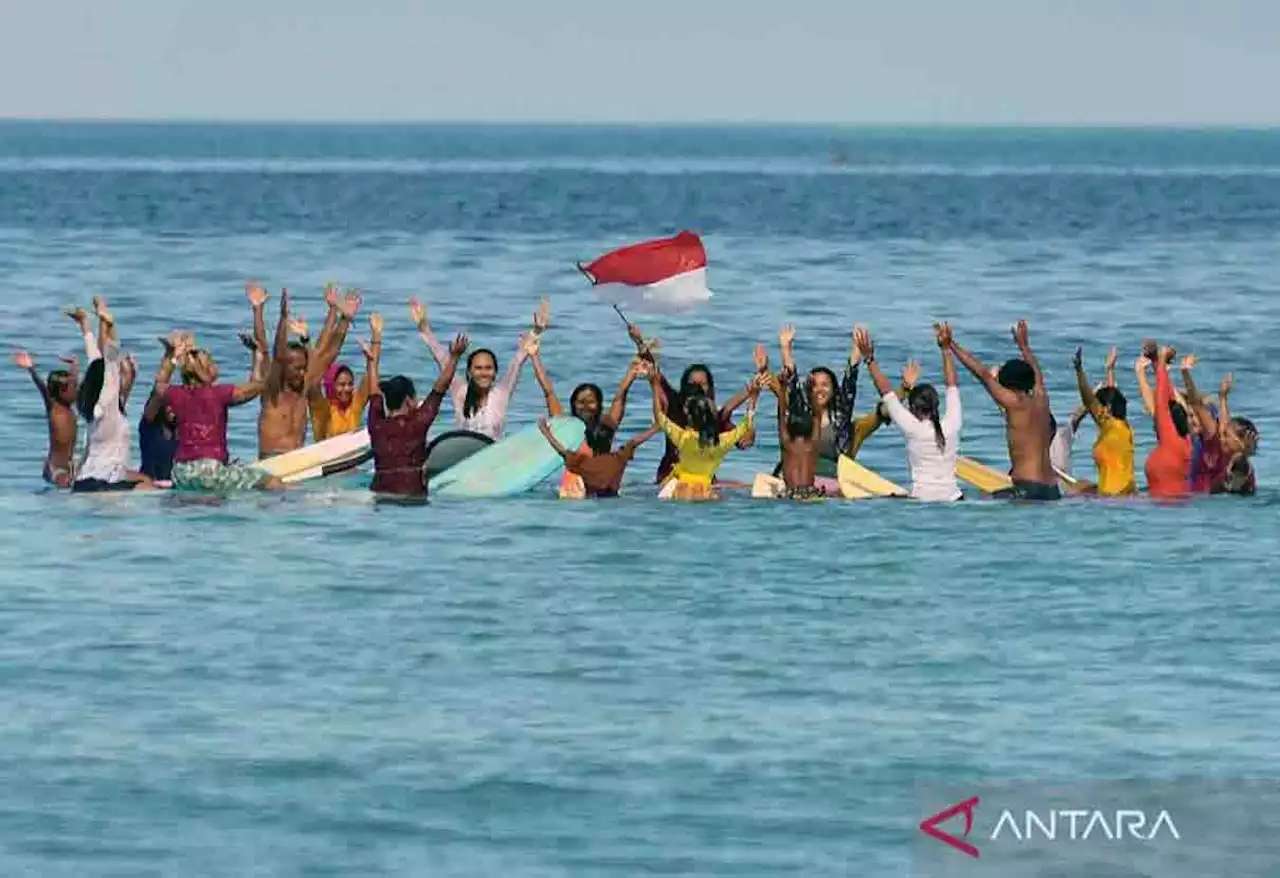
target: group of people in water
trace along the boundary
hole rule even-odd
[[[82,307],[67,310],[83,338],[88,365],[81,376],[75,358],[42,379],[29,353],[18,351],[13,360],[29,373],[44,402],[50,438],[42,475],[49,484],[79,492],[146,490],[162,487],[226,494],[246,490],[281,490],[283,483],[256,464],[235,461],[228,452],[229,409],[259,399],[259,460],[303,448],[309,431],[317,442],[367,427],[374,463],[373,492],[404,498],[426,497],[426,437],[448,395],[457,427],[500,440],[523,366],[530,360],[550,417],[566,414],[540,356],[550,314],[545,300],[500,379],[498,355],[459,334],[446,346],[432,332],[425,305],[410,299],[410,317],[439,367],[439,375],[421,400],[410,377],[379,375],[384,322],[376,312],[369,317],[370,339],[357,342],[366,360],[362,377],[338,359],[362,302],[360,294],[326,287],[327,318],[314,344],[306,324],[291,313],[289,292],[283,290],[273,339],[267,339],[265,288],[247,286],[254,328],[240,337],[253,356],[249,376],[241,383],[220,382],[220,364],[190,333],[177,331],[160,340],[164,351],[138,425],[141,466],[131,469],[132,432],[125,408],[138,374],[136,359],[122,355],[115,319],[102,298],[93,299],[93,318]],[[637,447],[661,431],[667,445],[656,476],[666,498],[713,499],[726,487],[716,477],[724,457],[755,442],[757,403],[765,391],[775,396],[781,479],[789,499],[831,496],[839,458],[854,458],[870,436],[889,423],[904,437],[915,500],[948,502],[963,499],[957,472],[963,415],[956,360],[980,382],[1005,415],[1010,462],[1009,487],[996,493],[1032,501],[1057,500],[1065,492],[1114,497],[1137,494],[1134,433],[1125,396],[1115,382],[1116,351],[1107,358],[1105,383],[1091,385],[1078,349],[1074,361],[1080,407],[1062,424],[1056,419],[1025,321],[1012,330],[1018,355],[993,370],[957,342],[949,323],[933,326],[942,361],[943,391],[921,381],[918,363],[910,362],[896,387],[881,368],[871,334],[858,327],[840,375],[822,365],[802,373],[794,355],[795,330],[786,325],[779,334],[781,367],[773,372],[765,345],[756,345],[753,372],[741,391],[719,405],[711,369],[691,364],[673,386],[659,363],[658,344],[627,323],[636,352],[608,408],[598,384],[579,383],[568,396],[568,413],[585,424],[585,439],[578,448],[565,448],[542,418],[541,431],[565,463],[562,496],[614,497]],[[1254,494],[1258,430],[1248,418],[1229,415],[1230,374],[1220,382],[1216,404],[1203,398],[1193,378],[1194,356],[1181,359],[1182,391],[1168,374],[1178,356],[1173,349],[1147,340],[1134,368],[1143,405],[1153,419],[1157,445],[1144,463],[1149,496],[1178,499],[1200,493]],[[646,429],[617,447],[630,389],[642,379],[652,387],[652,420]],[[1090,483],[1071,476],[1071,450],[1081,422],[1088,416],[1099,428],[1093,452],[1098,478]],[[859,370],[864,364],[877,391],[876,405],[860,415],[855,412]],[[89,426],[84,454],[77,460],[78,418]]]

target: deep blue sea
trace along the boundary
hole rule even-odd
[[[216,503],[153,497],[76,498],[42,490],[43,410],[26,376],[10,365],[0,376],[0,584],[0,876],[535,876],[1252,875],[1275,874],[1276,842],[1261,830],[1232,842],[1187,828],[1189,800],[1209,785],[1275,779],[1280,743],[1277,358],[1280,354],[1280,132],[742,128],[187,126],[0,122],[0,336],[47,368],[79,343],[60,308],[105,295],[142,370],[133,416],[168,329],[193,328],[235,377],[248,365],[234,331],[249,326],[244,280],[289,287],[303,314],[319,324],[324,281],[359,287],[389,322],[383,366],[429,384],[436,371],[407,318],[406,298],[423,297],[441,336],[458,327],[506,359],[542,295],[553,304],[543,355],[562,393],[581,380],[616,387],[631,353],[620,323],[572,266],[623,244],[692,228],[707,245],[714,300],[693,315],[636,319],[661,340],[668,367],[705,360],[726,396],[751,372],[751,347],[793,322],[802,365],[840,362],[854,321],[870,326],[886,365],[917,357],[940,379],[929,323],[949,318],[960,341],[993,363],[1014,355],[1008,325],[1026,317],[1060,419],[1076,405],[1070,355],[1081,344],[1096,379],[1113,344],[1144,460],[1154,436],[1136,401],[1132,364],[1145,335],[1197,354],[1202,388],[1234,372],[1233,409],[1260,425],[1259,495],[1169,506],[1077,500],[1034,509],[975,499],[949,507],[883,502],[663,504],[652,497],[659,441],[642,448],[618,502],[559,503],[547,488],[518,499],[376,509],[356,480]],[[1033,799],[1049,783],[1089,798],[1077,784],[1133,779],[1184,822],[1182,847],[1160,866],[1119,845],[1104,868],[1063,843],[1033,860],[968,857],[922,835],[916,824],[955,799],[1002,783]],[[963,453],[1005,467],[1003,422],[981,388],[965,375]],[[907,481],[902,441],[885,429],[859,458],[891,479]],[[777,460],[768,421],[754,450],[731,454],[722,473],[747,480]],[[509,428],[532,424],[543,403],[529,369],[518,388]],[[256,405],[233,413],[232,454],[255,457]],[[636,388],[624,434],[647,426],[648,390]],[[1091,475],[1092,426],[1076,441],[1075,473]],[[858,410],[873,398],[864,375]]]

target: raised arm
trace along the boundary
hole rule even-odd
[[[1073,359],[1073,364],[1076,376],[1078,392],[1083,406],[1096,423],[1100,423],[1103,416],[1103,410],[1090,383],[1083,365],[1083,349],[1078,347]]]
[[[269,297],[267,291],[260,285],[251,283],[246,285],[246,297],[250,303],[253,320],[253,327],[252,340],[257,351],[265,352],[268,348],[268,339],[265,320],[265,305]]]
[[[540,357],[540,345],[536,338],[532,342],[532,348],[529,356],[532,363],[536,381],[542,389],[549,417],[557,417],[563,415],[564,411],[556,396],[553,384]]]
[[[1167,372],[1167,363],[1175,356],[1171,348],[1157,349],[1154,342],[1147,342],[1143,347],[1155,364],[1156,382],[1153,413],[1158,441],[1163,444],[1177,436],[1169,405],[1172,398],[1172,385]]]
[[[118,335],[115,328],[114,319],[109,310],[105,301],[102,297],[94,296],[92,301],[98,321],[98,348],[104,356],[109,347],[118,346]]]
[[[447,352],[448,356],[432,388],[432,393],[437,399],[443,396],[448,390],[453,380],[459,359],[466,352],[469,342],[468,336],[458,333]]]
[[[1117,388],[1115,369],[1118,357],[1118,348],[1112,347],[1109,352],[1105,361],[1106,375],[1106,386],[1112,388]]]
[[[1031,349],[1029,343],[1029,329],[1026,320],[1020,320],[1014,326],[1011,331],[1016,345],[1023,360],[1029,364],[1033,371],[1035,383],[1035,392],[1044,392],[1045,388],[1042,371],[1037,359]]]
[[[339,322],[342,311],[342,304],[339,298],[339,289],[337,283],[329,283],[325,285],[324,300],[327,306],[326,319],[317,342],[317,350],[329,343]],[[348,296],[355,295],[360,296],[355,290],[350,290]]]
[[[1181,372],[1184,389],[1184,397],[1188,406],[1195,412],[1200,425],[1202,437],[1213,437],[1219,435],[1219,423],[1205,403],[1195,384],[1192,372],[1193,367],[1197,361],[1195,355],[1187,355],[1183,360],[1181,366]]]
[[[375,368],[380,358],[382,346],[384,327],[384,321],[380,314],[374,312],[369,317],[371,340],[369,346],[361,345],[361,349],[366,359],[366,370],[361,382],[359,393],[366,399],[371,396],[376,385],[376,377],[370,369],[368,364],[373,363]]]
[[[866,364],[874,385],[881,396],[885,396],[893,392],[893,386],[889,380],[883,373],[876,359],[874,343],[866,329],[860,327],[855,330],[855,342],[860,352],[862,359]]]
[[[338,357],[362,300],[360,294],[352,289],[339,305],[336,317],[331,313],[334,325],[327,328],[316,348],[313,356],[309,357],[306,378],[306,388],[310,390],[319,388],[326,372]]]
[[[940,324],[934,323],[935,338],[941,353],[945,387],[958,387],[958,377],[951,347],[953,342],[951,325],[946,322]]]
[[[541,417],[538,422],[538,426],[540,431],[555,452],[563,458],[567,455],[568,451],[565,447],[555,436],[551,430],[550,426],[546,417]]]
[[[780,450],[784,453],[792,438],[789,431],[787,415],[791,394],[799,391],[797,377],[794,369],[790,369],[784,366],[778,378],[777,399],[777,413],[779,444]]]
[[[631,387],[637,379],[648,372],[649,366],[647,362],[636,357],[630,364],[616,392],[608,410],[603,420],[617,430],[624,420],[628,394]]]
[[[38,390],[46,407],[50,404],[47,387],[45,383],[38,373],[34,361],[26,351],[18,350],[13,355],[13,363],[26,371]]]
[[[171,379],[174,367],[180,362],[173,342],[167,338],[161,338],[161,342],[164,347],[164,353],[153,383],[153,389],[143,410],[143,418],[146,423],[153,423],[163,410],[166,402],[165,398]]]
[[[1229,424],[1230,422],[1228,403],[1229,394],[1233,386],[1233,373],[1227,373],[1220,384],[1219,391],[1219,424]]]
[[[964,366],[981,382],[995,402],[1003,408],[1008,408],[1015,405],[1017,401],[1016,393],[1000,385],[997,379],[978,358],[957,343],[953,339],[950,346],[951,350]]]
[[[1153,391],[1147,377],[1146,370],[1151,366],[1151,362],[1145,355],[1138,357],[1135,361],[1135,376],[1143,407],[1148,415],[1155,415],[1155,400]]]
[[[438,342],[433,333],[428,320],[427,307],[416,298],[410,298],[409,303],[410,316],[417,328],[419,335],[432,353],[439,367],[443,369],[448,358],[448,350]]]

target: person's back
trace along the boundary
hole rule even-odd
[[[930,384],[914,387],[908,397],[909,409],[892,392],[883,398],[892,422],[904,435],[912,483],[911,498],[919,500],[938,502],[956,501],[963,496],[956,477],[959,441],[963,420],[961,399],[958,387],[950,386],[945,389],[945,405],[940,414],[937,409],[937,392]],[[923,419],[915,412],[928,412]]]
[[[421,404],[415,403],[413,383],[403,376],[396,376],[385,383],[370,401],[368,423],[375,472],[371,488],[374,492],[407,496],[425,496],[427,490],[425,473],[427,433],[438,412],[444,396],[443,390],[433,390]]]
[[[1019,321],[1012,332],[1022,357],[1007,361],[994,377],[974,355],[952,341],[951,348],[971,373],[981,381],[1003,412],[1006,420],[1006,435],[1011,467],[1012,488],[1007,491],[1007,496],[1014,499],[1039,500],[1058,500],[1061,496],[1058,481],[1050,460],[1050,448],[1053,438],[1051,426],[1052,418],[1049,398],[1038,362],[1029,347],[1028,328],[1025,321]]]
[[[1192,454],[1188,417],[1185,408],[1173,400],[1171,383],[1166,365],[1176,356],[1171,348],[1155,350],[1153,341],[1143,346],[1155,364],[1156,384],[1154,415],[1158,445],[1149,455],[1144,468],[1148,484],[1148,492],[1152,497],[1170,498],[1183,497],[1190,493],[1190,474]]]

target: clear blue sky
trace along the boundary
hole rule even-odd
[[[1280,124],[1280,0],[777,0],[635,0],[129,0],[0,0],[0,117],[339,120],[920,122],[927,123]]]

